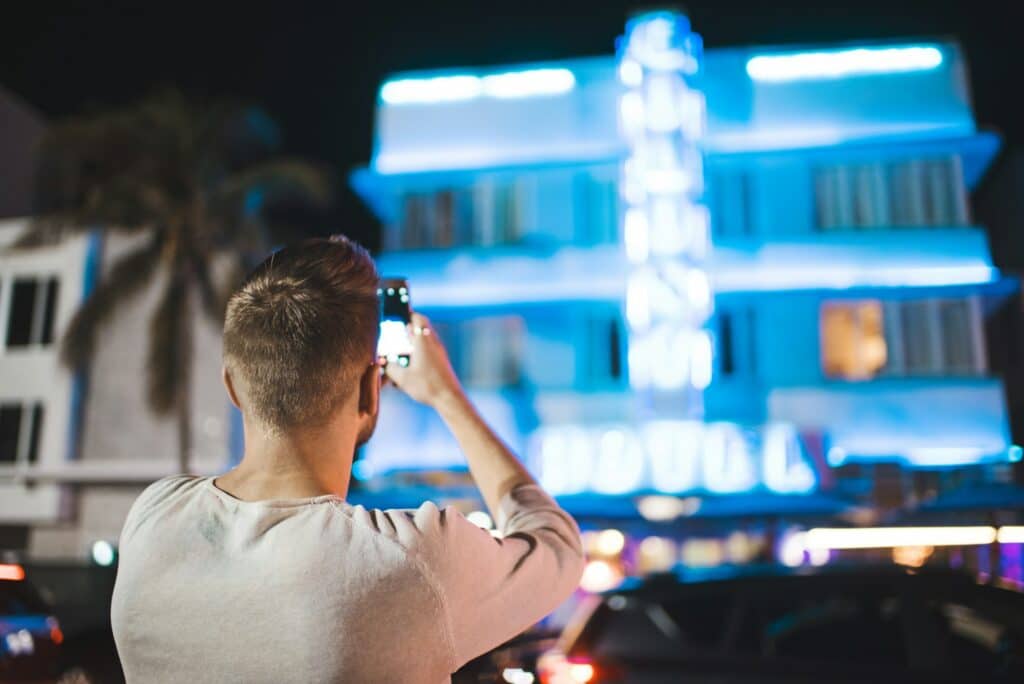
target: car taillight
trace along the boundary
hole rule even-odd
[[[0,580],[19,581],[24,580],[25,576],[24,568],[17,564],[0,564]]]
[[[56,618],[52,617],[47,619],[47,625],[50,629],[50,638],[53,643],[59,645],[63,642],[64,636],[62,631]]]
[[[574,657],[568,658],[560,653],[553,652],[543,655],[538,661],[538,667],[541,684],[596,684],[598,672],[593,663],[585,658]]]

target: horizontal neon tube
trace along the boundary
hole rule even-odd
[[[999,529],[997,536],[997,541],[1004,544],[1013,543],[1024,543],[1024,526],[1004,526]]]
[[[505,72],[481,77],[469,74],[395,80],[384,83],[379,95],[385,103],[394,105],[409,104],[428,104],[470,100],[481,96],[502,99],[508,99],[561,94],[572,90],[576,83],[574,72],[563,68],[552,68]]]
[[[908,47],[864,48],[835,51],[801,52],[797,53],[756,56],[748,60],[746,68],[748,74],[754,81],[771,82],[783,82],[801,80],[821,80],[838,79],[853,76],[924,71],[936,68],[943,63],[943,54],[938,48],[930,46],[912,46]]]
[[[991,544],[997,537],[996,529],[988,526],[974,526],[972,527],[903,527],[851,528],[817,528],[809,530],[804,537],[804,546],[808,549],[822,549],[831,550],[887,548],[905,546],[962,546]]]

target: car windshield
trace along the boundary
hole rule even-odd
[[[852,583],[791,580],[761,583],[711,583],[705,587],[684,587],[678,591],[625,594],[608,597],[592,617],[574,645],[573,652],[623,662],[720,662],[730,667],[748,663],[761,667],[774,663],[788,667],[797,664],[864,668],[952,669],[956,671],[989,672],[1004,670],[1009,664],[1024,662],[1020,618],[1008,613],[1002,590],[968,587],[958,591],[917,588],[907,583],[878,582]],[[1019,617],[1020,601],[1013,601],[1014,609]]]
[[[0,617],[7,616],[16,616],[45,614],[49,612],[47,605],[28,581],[0,581]]]

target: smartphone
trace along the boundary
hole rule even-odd
[[[412,347],[407,327],[411,320],[411,308],[408,281],[401,277],[381,278],[378,287],[378,295],[380,315],[380,330],[377,353],[386,363],[396,363],[403,367],[408,366]]]

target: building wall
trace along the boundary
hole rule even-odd
[[[0,148],[2,155],[0,162],[0,218],[25,216],[31,212],[31,195],[32,177],[36,164],[36,147],[45,129],[45,124],[41,116],[14,94],[0,87]]]

